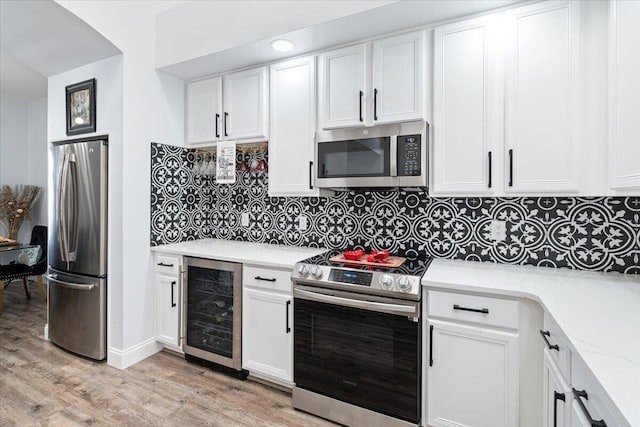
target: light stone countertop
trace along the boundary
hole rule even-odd
[[[567,336],[573,349],[586,364],[621,413],[632,426],[640,426],[640,275],[590,272],[529,266],[516,266],[482,262],[434,259],[422,280],[422,284],[429,289],[454,290],[532,299],[540,304],[547,314],[551,316]]]
[[[296,262],[319,254],[327,251],[328,249],[287,246],[216,239],[201,239],[192,241],[151,247],[152,251],[164,253],[242,263],[248,265],[254,265],[267,267],[292,269]]]

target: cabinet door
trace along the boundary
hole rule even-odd
[[[319,86],[321,117],[321,127],[325,129],[347,127],[364,126],[367,112],[366,104],[366,65],[367,57],[366,45],[363,44],[323,53],[320,57],[320,82]]]
[[[426,361],[428,374],[427,393],[427,425],[437,427],[463,426],[486,427],[510,427],[518,425],[518,335],[511,333],[489,329],[433,320],[429,320],[431,352]]]
[[[489,105],[490,89],[490,57],[489,28],[487,17],[435,28],[434,90],[434,192],[490,193],[494,184],[491,175],[493,162],[497,160],[490,141],[496,136],[491,130]]]
[[[610,6],[609,91],[609,178],[610,186],[614,189],[640,188],[640,144],[637,139],[640,134],[640,67],[640,26],[640,2],[634,1],[611,1]]]
[[[507,153],[506,160],[506,191],[526,192],[530,191],[547,192],[577,191],[576,176],[576,128],[578,85],[578,16],[577,12],[578,2],[567,1],[561,2],[550,1],[536,4],[506,12],[509,18],[506,83],[506,126],[505,133]]]
[[[290,386],[292,382],[292,330],[291,295],[246,288],[243,291],[243,333],[242,338],[243,350],[242,354],[243,362],[242,366],[253,374]]]
[[[268,126],[267,67],[260,67],[223,76],[223,103],[224,111],[222,119],[223,123],[223,134],[225,139],[266,139]]]
[[[415,120],[423,118],[423,84],[424,76],[423,69],[424,31],[416,32],[380,40],[373,43],[373,68],[372,72],[373,86],[373,124]]]
[[[571,390],[562,376],[551,355],[548,349],[544,349],[544,356],[543,401],[543,427],[567,427],[569,424],[569,419],[572,396]]]
[[[222,94],[222,83],[221,76],[193,82],[187,84],[186,105],[186,132],[187,144],[196,144],[217,141],[221,136]]]
[[[269,161],[270,165],[269,180],[269,196],[318,196],[318,191],[313,185],[312,177],[314,154],[314,138],[316,127],[315,66],[315,57],[311,56],[272,65],[270,69],[270,134]]]
[[[181,297],[180,282],[178,277],[157,275],[157,303],[156,310],[157,314],[156,329],[156,338],[158,341],[178,347],[180,346],[180,317]]]

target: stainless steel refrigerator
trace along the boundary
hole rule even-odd
[[[52,143],[53,207],[49,225],[49,270],[47,275],[49,286],[48,333],[51,341],[60,347],[83,356],[98,360],[106,359],[107,237],[107,184],[108,150],[107,137]]]

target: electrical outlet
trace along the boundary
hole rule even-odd
[[[298,222],[298,228],[300,231],[304,231],[306,230],[308,225],[308,221],[307,216],[301,215],[297,218]]]
[[[506,222],[499,220],[492,220],[490,228],[491,232],[491,240],[500,242],[506,240]]]
[[[243,212],[241,215],[241,225],[244,227],[248,227],[249,225],[249,213],[247,212]]]

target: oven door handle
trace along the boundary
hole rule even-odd
[[[307,300],[321,302],[332,303],[340,306],[344,306],[372,311],[412,317],[419,317],[419,310],[416,306],[412,305],[393,304],[367,301],[340,297],[322,294],[305,290],[294,289],[294,297],[298,297]]]

